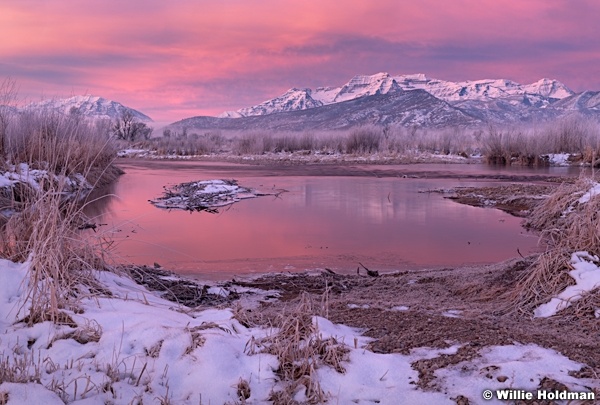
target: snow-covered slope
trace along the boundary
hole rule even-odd
[[[572,96],[575,93],[559,81],[545,78],[531,84],[523,85],[507,79],[499,79],[453,82],[429,78],[423,74],[418,74],[391,76],[387,73],[378,73],[370,76],[364,75],[357,75],[341,87],[319,87],[314,90],[308,89],[292,89],[281,96],[266,101],[258,105],[224,113],[218,117],[225,118],[235,118],[262,115],[288,111],[303,110],[355,99],[362,97],[401,91],[424,90],[436,97],[453,105],[469,101],[476,101],[487,102],[501,100],[516,108],[544,108],[557,100]]]
[[[324,103],[316,100],[311,97],[311,89],[304,89],[292,88],[282,95],[273,99],[264,102],[256,106],[241,109],[233,112],[229,111],[224,113],[219,116],[221,118],[234,118],[246,116],[266,115],[277,112],[294,111],[318,107],[323,105]]]
[[[563,84],[553,79],[544,78],[536,82],[523,87],[527,94],[538,94],[542,96],[551,98],[562,99],[574,95],[575,93]]]
[[[528,85],[523,85],[507,79],[497,79],[454,82],[428,78],[423,74],[398,76],[393,77],[404,90],[422,89],[439,98],[451,103],[471,100],[486,101],[527,95],[536,98],[561,99],[573,95],[573,91],[557,80],[543,79]]]
[[[86,117],[95,118],[116,119],[125,111],[130,111],[137,120],[144,122],[152,122],[151,118],[141,112],[125,106],[120,103],[95,96],[88,95],[86,96],[76,96],[64,99],[49,99],[38,102],[31,103],[23,108],[28,110],[37,109],[48,109],[57,111],[67,114],[76,113]]]
[[[339,88],[334,92],[322,92],[316,91],[313,97],[321,100],[325,104],[330,104],[336,102],[346,101],[361,97],[379,94],[386,94],[391,91],[402,91],[397,82],[388,73],[380,73],[370,76],[359,75],[354,77],[347,83],[343,86]],[[330,96],[335,94],[334,98],[330,100],[327,96]]]
[[[600,113],[600,91],[584,91],[586,92],[579,93],[563,99],[556,103],[555,108],[564,110],[568,111],[587,112],[595,111]]]
[[[219,115],[220,118],[234,118],[272,114],[273,113],[303,110],[355,99],[361,97],[379,94],[386,94],[391,91],[403,91],[397,83],[388,73],[379,73],[371,76],[359,75],[354,77],[347,83],[340,87],[320,87],[314,90],[306,88],[302,89],[292,88],[282,95],[264,102],[255,106],[245,108],[235,111],[228,111]]]

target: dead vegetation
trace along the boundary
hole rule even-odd
[[[157,291],[161,293],[161,297],[170,301],[193,308],[201,306],[214,306],[229,303],[240,297],[235,291],[227,289],[226,287],[222,289],[222,294],[209,293],[209,285],[201,285],[191,280],[186,280],[168,271],[158,268],[151,268],[147,266],[123,266],[119,268],[126,272],[137,283],[144,286],[151,291]]]
[[[546,247],[543,253],[522,259],[521,265],[500,273],[499,279],[487,287],[476,281],[464,289],[484,299],[491,299],[494,294],[506,298],[499,311],[515,312],[524,315],[530,315],[534,308],[546,302],[576,281],[568,274],[573,268],[571,262],[573,252],[587,252],[592,256],[598,256],[600,252],[600,196],[593,177],[584,174],[578,179],[564,179],[559,185],[554,178],[550,184],[512,184],[507,186],[458,188],[451,190],[433,190],[429,192],[453,193],[448,198],[464,204],[482,207],[493,207],[520,217],[526,217],[523,226],[540,234],[540,245]],[[593,308],[589,307],[582,312],[589,314],[594,313]]]
[[[598,192],[593,192],[593,188],[596,184],[591,177],[582,177],[572,184],[565,183],[561,185],[534,209],[526,222],[527,226],[540,232],[543,243],[547,245],[547,250],[538,256],[527,272],[518,281],[509,294],[514,310],[524,313],[529,313],[534,309],[576,282],[568,273],[573,269],[570,261],[573,253],[583,251],[597,257],[600,253],[600,196]],[[581,199],[587,193],[587,199]],[[589,307],[588,312],[593,310]]]
[[[19,212],[12,215],[0,230],[3,236],[2,255],[12,260],[29,262],[29,277],[27,285],[27,293],[22,308],[28,325],[48,320],[62,323],[65,316],[60,313],[65,309],[75,309],[77,305],[77,296],[86,293],[84,286],[94,288],[97,284],[91,272],[107,268],[103,259],[104,250],[100,241],[96,244],[84,239],[77,227],[83,217],[80,204],[74,200],[64,201],[61,190],[62,184],[50,185],[46,191],[37,191],[35,197],[30,197]]]
[[[244,325],[276,326],[279,319],[296,307],[308,294],[313,304],[313,311],[307,311],[303,325],[307,325],[309,314],[320,313],[333,322],[360,328],[363,335],[373,338],[365,349],[378,353],[399,353],[409,356],[412,350],[423,347],[447,348],[454,345],[462,346],[456,353],[443,355],[417,362],[412,365],[421,375],[417,383],[422,389],[436,389],[433,385],[436,370],[478,357],[481,349],[490,346],[531,343],[556,350],[572,359],[584,363],[585,376],[600,372],[600,354],[595,350],[600,324],[590,309],[598,302],[587,296],[555,317],[534,319],[509,310],[512,304],[505,293],[514,289],[522,278],[528,274],[535,257],[528,257],[494,265],[452,269],[419,270],[390,274],[382,274],[377,278],[353,275],[334,275],[324,272],[317,274],[293,274],[265,276],[250,282],[253,287],[272,291],[277,288],[281,294],[278,300],[265,300],[257,309],[237,308],[235,317]],[[307,330],[298,326],[298,332]]]
[[[326,401],[327,395],[320,387],[316,371],[321,367],[330,367],[341,373],[346,372],[343,364],[347,359],[349,349],[332,337],[324,338],[319,332],[318,326],[313,320],[313,316],[324,311],[324,303],[317,304],[310,295],[303,293],[295,300],[289,303],[270,323],[273,333],[264,338],[251,340],[247,345],[247,354],[266,353],[274,355],[278,359],[279,367],[276,372],[280,380],[271,394],[269,399],[276,404],[292,404],[301,403],[318,404]]]
[[[117,177],[120,171],[113,166],[116,148],[110,137],[108,123],[88,120],[75,114],[64,114],[51,110],[2,113],[2,142],[4,147],[0,156],[4,185],[0,191],[0,258],[29,263],[29,276],[23,288],[26,292],[17,319],[30,325],[45,321],[70,325],[74,324],[67,311],[78,311],[78,298],[101,291],[92,272],[106,269],[106,246],[102,239],[89,238],[84,233],[87,228],[93,229],[92,221],[83,214],[85,200],[92,189]]]

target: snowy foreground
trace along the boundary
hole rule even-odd
[[[166,301],[127,278],[106,272],[98,272],[96,276],[113,295],[82,297],[78,312],[66,311],[76,323],[77,327],[44,322],[30,327],[18,322],[27,308],[23,303],[27,281],[28,263],[20,264],[0,259],[0,368],[12,371],[10,382],[0,383],[0,403],[17,404],[122,404],[139,403],[210,404],[237,403],[260,404],[269,403],[270,392],[283,389],[277,375],[278,361],[275,356],[252,349],[253,343],[276,332],[270,329],[245,327],[235,317],[235,311],[227,308],[194,310]],[[479,357],[435,371],[434,391],[423,391],[417,384],[420,375],[410,365],[416,361],[456,353],[459,343],[443,349],[425,347],[412,350],[409,355],[372,353],[364,348],[369,340],[361,335],[361,331],[332,323],[321,317],[312,317],[323,339],[332,336],[347,345],[349,359],[343,363],[344,373],[322,364],[316,370],[320,386],[330,404],[452,404],[465,397],[472,403],[502,403],[498,395],[518,395],[518,392],[496,390],[517,389],[533,393],[535,399],[540,381],[546,377],[562,383],[573,392],[587,393],[600,387],[600,380],[580,379],[568,374],[583,366],[556,352],[533,345],[510,345],[481,348]],[[305,387],[300,385],[293,397],[301,404],[306,398]],[[240,396],[241,382],[247,383],[246,399]],[[484,400],[484,391],[493,390],[491,401]]]

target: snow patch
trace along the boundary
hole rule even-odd
[[[540,305],[534,312],[534,317],[549,317],[555,315],[557,312],[570,306],[572,302],[579,300],[586,293],[600,287],[600,269],[597,264],[600,260],[597,256],[593,256],[586,252],[576,252],[572,254],[571,263],[574,269],[568,273],[576,282],[576,284],[568,287],[558,295],[552,299],[547,303]]]

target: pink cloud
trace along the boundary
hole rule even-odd
[[[592,1],[569,2],[562,0],[503,1],[473,0],[402,2],[391,0],[376,2],[315,0],[282,2],[273,0],[215,2],[184,0],[173,3],[156,0],[85,2],[31,0],[0,5],[0,35],[7,40],[0,42],[0,76],[14,77],[27,97],[91,93],[118,100],[162,120],[175,120],[189,115],[212,114],[261,102],[295,86],[341,85],[354,75],[387,71],[394,74],[422,72],[441,79],[456,80],[503,77],[529,83],[542,77],[554,77],[579,90],[600,88],[595,66],[600,50],[600,27],[595,21],[600,5]]]

